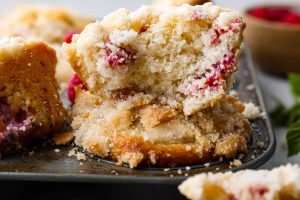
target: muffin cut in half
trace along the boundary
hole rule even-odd
[[[276,168],[270,171],[266,170],[245,170],[234,173],[230,172],[213,174],[212,173],[204,174],[200,174],[190,178],[183,182],[179,187],[180,192],[189,199],[194,200],[300,200],[300,170],[298,165],[292,165],[288,164],[288,165]]]
[[[82,80],[87,91],[79,87],[72,111],[73,120],[72,125],[75,135],[76,144],[101,157],[107,157],[122,163],[127,163],[133,168],[142,165],[166,166],[183,165],[205,162],[218,157],[233,157],[236,153],[245,151],[251,134],[251,125],[242,113],[244,108],[240,102],[232,97],[226,96],[226,90],[230,87],[232,74],[236,69],[236,62],[242,36],[243,24],[241,19],[237,13],[208,3],[202,6],[194,6],[184,5],[180,7],[171,7],[161,10],[157,7],[145,6],[133,12],[121,9],[105,17],[102,22],[98,22],[88,25],[80,35],[75,35],[71,44],[64,44],[63,49],[68,57],[71,64]]]
[[[67,55],[72,66],[82,80],[86,82],[87,86],[92,93],[105,98],[110,98],[120,91],[125,90],[134,93],[142,92],[151,95],[160,104],[166,105],[178,110],[183,110],[185,115],[190,115],[210,106],[225,96],[232,83],[232,73],[236,71],[237,58],[241,42],[244,25],[239,14],[233,11],[216,6],[210,3],[199,6],[191,6],[186,4],[179,7],[169,7],[161,9],[154,6],[144,6],[133,12],[121,9],[107,16],[100,22],[89,24],[80,35],[75,35],[71,44],[64,43],[63,48]]]
[[[58,132],[66,120],[67,116],[67,112],[63,107],[58,93],[58,89],[55,77],[55,68],[57,61],[56,55],[54,50],[42,41],[36,40],[26,40],[20,37],[0,38],[0,155],[14,152],[21,149],[32,146],[37,141],[47,138],[51,133]]]
[[[166,105],[157,104],[151,95],[140,93],[130,96],[125,100],[119,98],[113,99],[103,99],[94,95],[89,92],[78,89],[76,101],[72,109],[72,115],[73,119],[72,126],[74,130],[75,138],[75,143],[97,156],[111,158],[120,164],[124,163],[128,163],[131,168],[139,166],[167,166],[186,165],[207,162],[215,158],[224,157],[231,158],[235,156],[237,152],[245,152],[247,148],[247,144],[251,137],[251,126],[248,120],[243,115],[244,106],[234,97],[228,96],[223,99],[212,107],[205,109],[187,117],[182,113],[171,107]]]
[[[74,73],[68,62],[65,61],[61,53],[61,44],[65,41],[65,37],[68,33],[73,32],[80,32],[86,25],[92,21],[90,18],[84,17],[78,14],[63,8],[46,6],[38,6],[34,5],[24,4],[16,7],[16,8],[1,15],[0,20],[0,27],[1,25],[0,34],[1,37],[12,36],[22,36],[26,38],[37,38],[42,40],[52,45],[55,49],[57,51],[58,61],[56,77],[59,82],[65,82],[69,81],[70,77]]]

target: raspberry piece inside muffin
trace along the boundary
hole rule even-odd
[[[109,68],[115,69],[123,65],[129,64],[133,63],[136,58],[136,55],[131,49],[127,48],[119,47],[110,43],[108,43],[106,44],[105,53],[103,57],[103,60],[106,66],[111,67]]]
[[[80,85],[81,85],[82,89],[86,90],[87,88],[85,84],[78,76],[76,73],[75,73],[71,79],[68,85],[67,91],[67,95],[70,102],[73,103],[74,103],[75,97],[76,96],[75,92],[75,88]]]
[[[177,7],[167,7],[163,9],[149,6],[145,6],[133,12],[121,9],[107,16],[100,22],[96,22],[87,26],[82,33],[73,37],[72,43],[63,45],[64,50],[68,56],[73,67],[89,86],[91,93],[109,98],[112,92],[119,89],[135,87],[134,89],[157,98],[163,97],[168,102],[175,102],[178,107],[183,107],[185,115],[189,115],[214,104],[212,103],[223,97],[228,89],[232,73],[236,71],[237,59],[242,38],[242,32],[244,28],[244,24],[239,14],[233,11],[222,9],[210,3],[201,6],[193,6],[185,5]],[[186,95],[191,83],[197,87],[191,90],[194,95]],[[213,89],[206,89],[209,85],[214,85]],[[223,57],[228,55],[228,59]],[[203,91],[198,93],[193,91]]]

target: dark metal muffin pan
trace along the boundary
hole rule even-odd
[[[271,128],[267,115],[262,118],[257,119],[251,122],[253,127],[253,134],[252,141],[247,151],[243,156],[238,155],[243,165],[236,167],[230,164],[231,160],[226,159],[214,161],[209,163],[189,166],[182,166],[171,168],[146,168],[130,169],[127,167],[116,166],[113,162],[101,159],[87,157],[87,161],[79,161],[74,157],[68,157],[68,153],[72,146],[60,147],[52,147],[46,146],[35,150],[33,154],[25,154],[6,157],[0,160],[0,180],[20,180],[43,181],[72,182],[120,183],[148,183],[171,184],[178,184],[189,176],[204,172],[219,172],[231,170],[235,171],[248,168],[256,168],[266,162],[272,155],[275,149],[275,138]],[[256,77],[250,54],[247,48],[244,48],[243,52],[240,58],[239,69],[236,74],[234,88],[238,93],[240,99],[244,102],[252,102],[260,107],[263,112],[266,112],[262,96]],[[57,154],[54,149],[61,149]]]

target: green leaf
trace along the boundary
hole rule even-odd
[[[288,124],[289,120],[289,115],[290,117],[289,111],[282,103],[278,102],[278,103],[274,109],[269,113],[270,115],[271,120],[273,125],[276,126],[286,126]]]
[[[300,103],[297,103],[293,105],[293,106],[289,108],[285,107],[282,103],[278,102],[277,106],[270,112],[270,116],[272,121],[272,124],[275,126],[284,126],[291,125],[300,119]]]
[[[293,94],[295,99],[297,103],[300,103],[300,74],[293,73],[289,73],[291,74],[288,74],[288,77],[290,82],[292,94]]]
[[[288,152],[288,156],[291,156],[295,155],[300,152],[300,120],[298,120],[298,121],[291,125],[288,129],[287,138]]]

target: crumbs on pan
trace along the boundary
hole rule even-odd
[[[261,117],[261,113],[259,108],[251,102],[247,103],[244,103],[245,109],[243,113],[244,116],[248,119],[255,119]]]
[[[182,170],[180,169],[178,169],[177,173],[178,175],[182,175]]]
[[[238,92],[235,90],[230,90],[229,93],[230,96],[238,97]]]
[[[58,149],[54,149],[55,154],[56,153],[58,153],[62,150]]]
[[[237,167],[242,165],[242,162],[238,159],[234,159],[231,163],[230,161],[230,165],[233,166]]]
[[[249,90],[254,90],[255,89],[255,85],[253,84],[248,84],[250,85],[246,86],[246,89]]]
[[[205,163],[204,165],[205,167],[209,167],[210,165],[210,163]]]
[[[86,155],[83,153],[78,151],[78,147],[75,147],[71,149],[68,153],[68,157],[74,156],[78,159],[76,160],[81,160],[85,161],[86,159]]]

